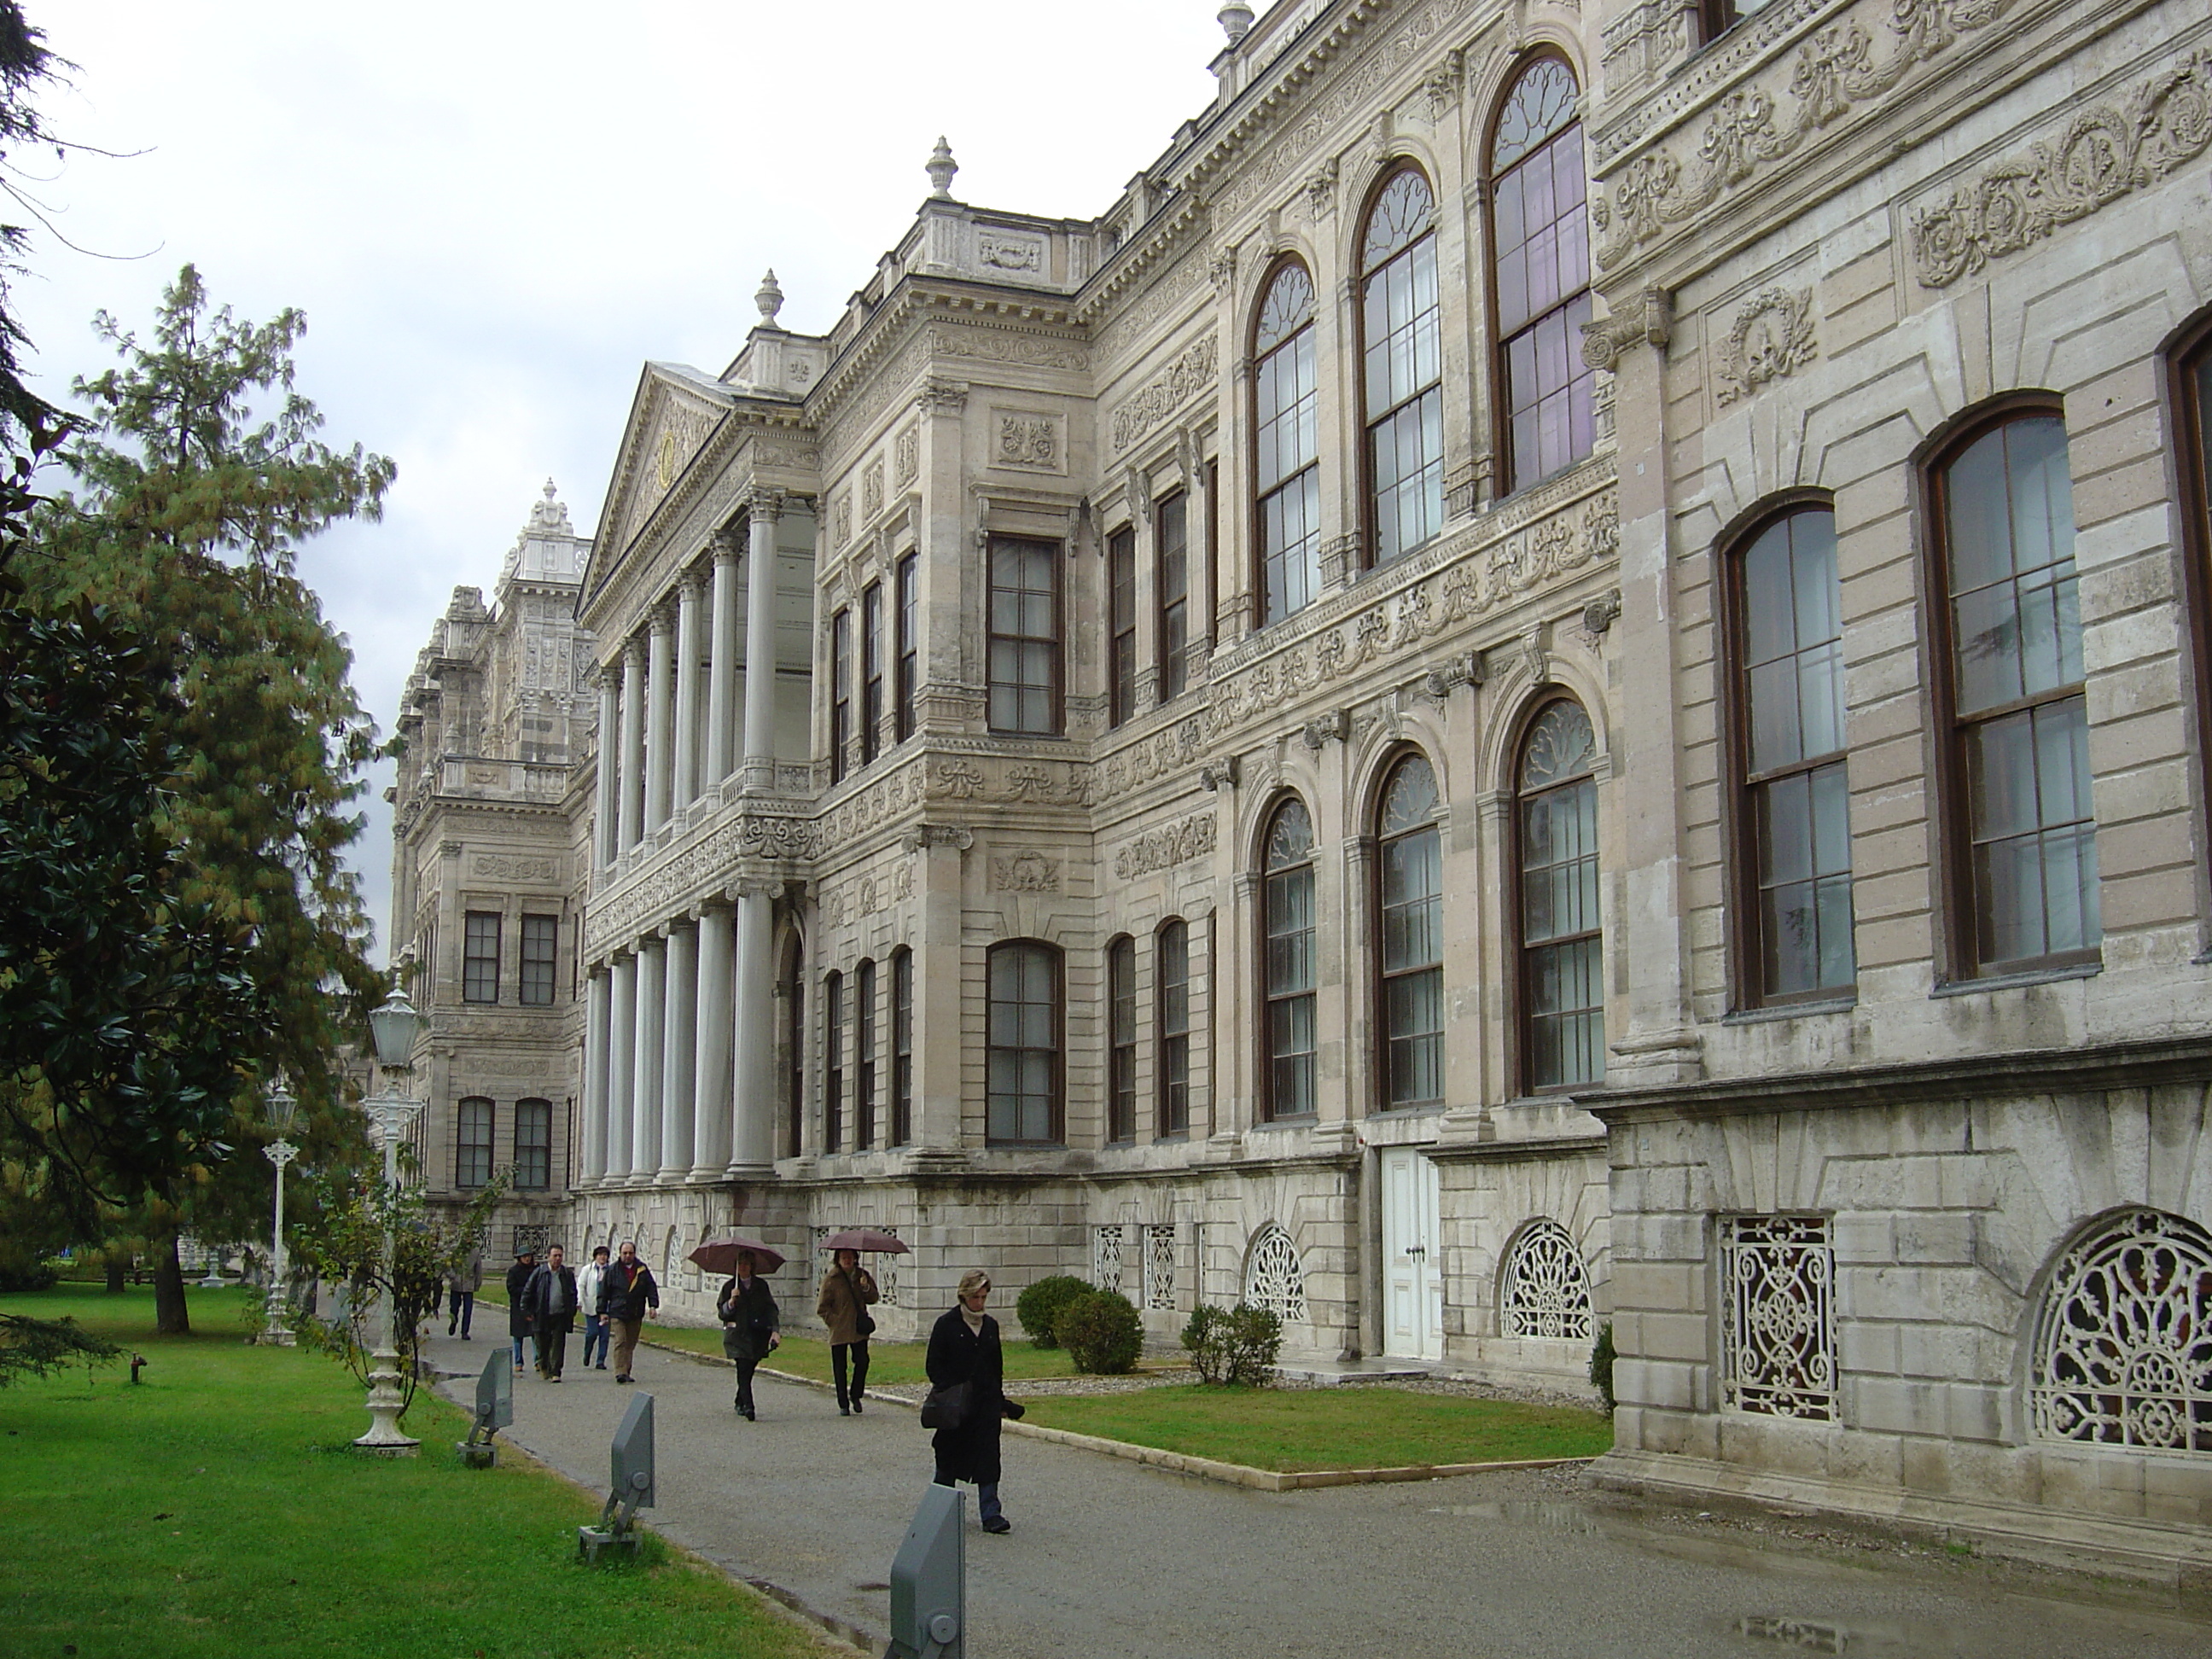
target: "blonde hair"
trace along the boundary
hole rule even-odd
[[[978,1291],[989,1290],[992,1282],[988,1274],[979,1269],[965,1273],[958,1282],[958,1296],[963,1298]]]

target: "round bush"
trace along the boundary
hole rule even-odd
[[[1088,1281],[1071,1275],[1052,1275],[1034,1282],[1021,1292],[1016,1302],[1016,1317],[1035,1346],[1046,1349],[1061,1346],[1055,1323],[1061,1310],[1073,1301],[1092,1293],[1095,1288]]]
[[[1081,1297],[1061,1309],[1055,1320],[1054,1332],[1068,1350],[1078,1371],[1105,1375],[1123,1374],[1132,1370],[1143,1345],[1143,1326],[1139,1312],[1127,1297],[1114,1291],[1098,1291]]]

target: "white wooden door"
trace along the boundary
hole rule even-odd
[[[1443,1281],[1439,1227],[1439,1182],[1437,1164],[1413,1148],[1393,1148],[1380,1153],[1386,1307],[1384,1352],[1394,1357],[1424,1359],[1442,1358]]]

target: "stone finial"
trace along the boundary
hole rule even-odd
[[[932,199],[951,200],[951,183],[959,169],[944,136],[940,135],[925,169],[933,183]]]
[[[785,297],[771,267],[766,273],[754,297],[761,315],[763,326],[776,326],[776,319]]]
[[[1229,0],[1218,12],[1218,20],[1224,29],[1231,49],[1238,46],[1255,23],[1255,11],[1243,0]]]

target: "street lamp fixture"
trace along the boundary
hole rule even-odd
[[[289,1256],[284,1240],[284,1179],[286,1169],[301,1150],[287,1138],[296,1117],[297,1099],[279,1081],[272,1084],[265,1100],[266,1119],[277,1138],[263,1150],[275,1170],[275,1193],[266,1321],[259,1340],[267,1345],[293,1346],[297,1339],[286,1322],[289,1312]]]
[[[402,990],[395,988],[383,1005],[368,1016],[378,1064],[384,1074],[382,1088],[361,1103],[383,1144],[387,1203],[398,1187],[397,1150],[422,1108],[405,1091],[414,1047],[425,1022]],[[412,1455],[420,1442],[402,1433],[397,1423],[406,1400],[398,1368],[396,1323],[396,1231],[388,1212],[383,1254],[386,1293],[380,1299],[377,1346],[373,1349],[367,1406],[372,1419],[368,1431],[351,1443],[359,1450],[385,1455]]]

